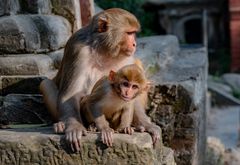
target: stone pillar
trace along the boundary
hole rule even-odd
[[[93,0],[80,0],[81,15],[82,25],[83,26],[89,23],[90,20],[94,14],[94,4]]]
[[[238,0],[230,0],[229,2],[230,20],[230,27],[231,45],[231,52],[232,58],[231,69],[233,72],[240,71],[240,1]]]

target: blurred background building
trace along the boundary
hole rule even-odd
[[[236,72],[240,71],[240,0],[168,0],[147,0],[145,5],[145,9],[149,11],[156,11],[160,30],[158,32],[161,34],[173,34],[177,36],[181,44],[193,45],[202,44],[208,47],[209,58],[210,62],[210,71],[214,74],[217,70],[221,73],[230,71]]]

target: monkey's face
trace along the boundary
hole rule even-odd
[[[135,98],[139,92],[139,84],[132,82],[130,82],[126,80],[124,82],[123,80],[120,84],[120,97],[125,101],[129,101]]]
[[[127,30],[126,32],[124,32],[122,40],[120,43],[121,47],[121,51],[124,55],[129,56],[133,55],[135,53],[137,44],[136,41],[136,33],[135,29],[131,29]]]

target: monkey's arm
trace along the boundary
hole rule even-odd
[[[153,142],[154,146],[156,143],[160,138],[160,131],[161,131],[160,127],[155,124],[151,122],[150,118],[146,115],[144,106],[139,96],[138,98],[136,98],[134,105],[133,123],[134,128],[135,126],[136,128],[136,129],[142,132],[144,132],[145,131],[150,133],[152,137]]]
[[[128,103],[132,105],[129,105],[125,107],[124,107],[123,111],[121,115],[121,118],[120,123],[117,130],[120,132],[127,134],[131,134],[135,131],[134,130],[131,126],[133,118],[133,114],[134,108],[132,104],[130,103]]]
[[[106,119],[104,112],[101,106],[100,106],[96,103],[91,105],[89,109],[90,110],[95,123],[97,128],[101,133],[101,136],[102,142],[108,146],[112,146],[113,142],[113,137],[112,137],[114,132],[112,128],[110,128],[109,123]]]

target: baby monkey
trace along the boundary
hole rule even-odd
[[[131,134],[135,131],[133,129],[131,126],[133,120],[134,106],[134,102],[135,98],[139,96],[142,92],[148,90],[148,84],[143,71],[139,66],[135,64],[127,65],[116,72],[112,71],[111,70],[108,76],[103,77],[99,80],[95,84],[90,95],[88,95],[81,100],[81,114],[86,121],[87,124],[95,123],[97,129],[101,132],[101,136],[102,142],[108,146],[112,146],[113,140],[112,136],[115,130],[122,133]]]

